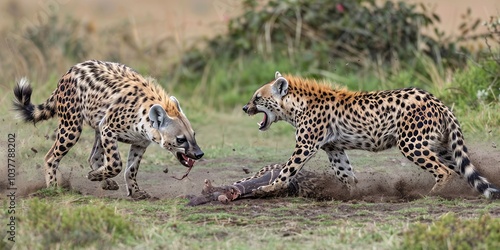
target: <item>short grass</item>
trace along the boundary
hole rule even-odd
[[[440,248],[447,245],[490,249],[498,247],[498,219],[488,215],[488,212],[496,213],[500,212],[500,203],[491,203],[487,211],[483,210],[484,203],[459,200],[454,200],[448,203],[442,212],[429,214],[428,210],[443,203],[442,199],[432,198],[422,199],[404,204],[395,204],[404,209],[398,210],[389,204],[359,203],[344,203],[336,201],[326,201],[320,202],[299,198],[284,198],[256,203],[249,200],[228,205],[214,205],[195,207],[185,207],[185,199],[175,199],[133,202],[122,199],[105,199],[81,195],[65,191],[39,192],[36,198],[24,199],[19,202],[18,219],[20,223],[16,245],[17,249],[42,249],[83,247],[90,249],[116,248],[171,249],[327,249],[334,245],[336,249],[389,249]],[[477,210],[468,209],[467,216],[456,211],[463,211],[465,205]]]
[[[490,215],[482,214],[476,219],[470,219],[466,220],[458,218],[455,213],[449,213],[442,216],[430,225],[421,223],[417,223],[409,230],[404,235],[404,239],[402,244],[403,248],[428,249],[497,249],[500,247],[500,219],[491,217]]]

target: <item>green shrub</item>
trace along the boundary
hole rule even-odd
[[[489,37],[485,37],[485,42],[488,48],[488,53],[485,59],[485,62],[481,64],[483,70],[487,72],[487,76],[486,83],[488,85],[483,85],[482,93],[484,97],[484,101],[489,102],[500,102],[500,14],[499,16],[491,17],[489,21],[485,23],[485,27],[486,26],[490,35]],[[487,93],[486,95],[483,93]]]
[[[300,74],[304,69],[294,67],[293,63],[287,60],[265,60],[258,56],[253,57],[242,57],[237,60],[229,60],[218,58],[214,58],[208,62],[207,67],[202,76],[188,74],[179,81],[180,83],[176,85],[176,95],[193,96],[204,96],[204,98],[197,98],[193,101],[199,101],[204,106],[214,107],[218,109],[230,108],[231,109],[237,106],[242,106],[249,100],[256,89],[274,78],[274,71],[280,71],[289,73]]]
[[[461,108],[465,108],[475,110],[480,110],[489,105],[496,105],[500,104],[500,17],[490,18],[490,21],[485,23],[488,29],[489,35],[485,38],[485,42],[488,49],[478,60],[474,61],[470,60],[465,70],[459,70],[454,73],[453,78],[448,86],[443,86],[442,93],[442,99],[449,104],[457,105]]]
[[[402,247],[404,249],[496,249],[500,248],[500,218],[493,218],[488,215],[483,215],[476,219],[459,219],[454,213],[446,214],[430,225],[423,223],[417,223],[411,226],[410,230],[404,233],[404,237]]]
[[[498,16],[491,16],[489,20],[490,21],[485,22],[484,24],[488,30],[490,34],[490,36],[485,38],[486,45],[488,46],[488,49],[490,53],[490,58],[498,64],[500,64],[500,15]],[[500,73],[497,72],[497,74],[500,74]]]
[[[69,244],[80,247],[91,246],[101,247],[122,241],[130,237],[135,237],[137,230],[132,224],[114,210],[110,205],[100,204],[86,204],[78,206],[57,206],[52,203],[48,203],[37,198],[26,201],[27,205],[19,219],[21,225],[19,234],[24,236],[20,240],[20,245],[25,244],[31,246],[36,245],[46,247],[52,245]],[[30,230],[28,231],[22,230],[25,228]]]
[[[300,64],[307,65],[309,69],[329,69],[332,61],[339,60],[362,66],[374,62],[384,64],[391,63],[396,60],[414,66],[416,52],[432,57],[436,63],[448,65],[463,65],[464,59],[458,52],[470,54],[464,47],[459,46],[460,41],[479,37],[461,36],[457,38],[448,37],[434,25],[440,20],[436,14],[426,9],[424,5],[410,4],[402,1],[396,2],[390,1],[380,4],[373,0],[342,1],[338,0],[270,0],[263,7],[254,0],[244,0],[244,14],[229,21],[228,32],[207,41],[203,49],[194,48],[186,53],[182,63],[193,72],[202,72],[210,58],[224,56],[231,60],[244,56],[264,55],[267,59],[277,55],[283,58],[295,59],[300,56]],[[480,20],[472,20],[472,22],[465,22],[460,26],[464,34],[476,29]],[[435,29],[435,36],[427,36],[423,29]]]

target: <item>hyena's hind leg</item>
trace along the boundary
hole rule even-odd
[[[446,157],[447,154],[440,154],[434,150],[437,150],[426,145],[430,145],[429,140],[425,139],[421,141],[411,142],[408,143],[404,141],[404,138],[399,138],[398,142],[398,146],[402,154],[418,166],[427,171],[433,175],[435,179],[435,184],[429,193],[435,193],[441,190],[451,178],[450,178],[453,172],[445,163],[450,161],[444,159],[443,156]],[[446,160],[442,163],[441,159]],[[418,146],[414,145],[418,144]]]
[[[345,151],[341,149],[336,148],[335,146],[330,144],[325,144],[322,148],[326,153],[330,162],[330,166],[334,173],[337,179],[340,181],[351,191],[355,188],[358,181],[353,171],[353,168]]]
[[[56,140],[51,148],[45,157],[45,165],[46,181],[47,187],[52,186],[57,186],[57,182],[56,171],[62,158],[63,158],[76,143],[79,139],[82,129],[81,120],[73,120],[72,126],[68,126],[61,122],[59,125]]]
[[[432,151],[437,152],[437,155],[440,162],[441,162],[460,176],[462,175],[459,168],[457,166],[455,160],[453,156],[452,150],[445,145],[441,145],[443,146],[438,147]]]
[[[95,138],[93,147],[90,155],[88,159],[89,165],[91,169],[91,170],[95,170],[99,168],[104,165],[104,152],[103,148],[101,144],[100,136],[100,132],[97,128],[95,131]]]

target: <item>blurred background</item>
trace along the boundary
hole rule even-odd
[[[108,1],[98,0],[80,1],[66,0],[5,0],[0,3],[0,33],[2,37],[0,51],[0,89],[10,93],[16,79],[26,75],[36,85],[42,100],[54,89],[60,76],[76,63],[89,59],[116,61],[130,66],[143,74],[155,77],[167,90],[188,100],[187,105],[197,109],[216,111],[238,110],[258,87],[269,80],[276,70],[289,73],[326,80],[357,90],[373,90],[414,86],[429,90],[445,101],[448,106],[460,107],[457,112],[467,114],[472,109],[477,111],[494,110],[498,103],[500,92],[498,60],[500,2],[492,0],[386,1],[364,0],[349,1],[333,0],[286,0],[282,1],[230,0],[147,1],[117,0]],[[471,124],[469,128],[484,130],[484,122],[491,128],[494,118],[481,123]],[[11,98],[5,96],[1,102]]]

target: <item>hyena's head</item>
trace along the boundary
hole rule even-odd
[[[243,111],[249,115],[254,115],[258,113],[263,113],[264,115],[263,119],[259,124],[259,130],[263,131],[268,129],[272,123],[282,120],[286,117],[287,108],[283,101],[284,97],[288,94],[289,86],[287,79],[278,72],[276,72],[274,80],[266,84],[257,90],[247,104],[243,107]]]
[[[195,138],[195,133],[189,121],[183,112],[178,101],[175,97],[171,96],[169,101],[173,102],[177,112],[167,112],[161,105],[157,104],[153,105],[150,109],[149,114],[152,129],[155,130],[153,134],[158,135],[159,138],[152,139],[163,148],[167,149],[175,155],[181,164],[187,167],[192,167],[196,160],[200,159],[204,154],[198,145]],[[170,114],[175,114],[175,116],[168,115]]]

